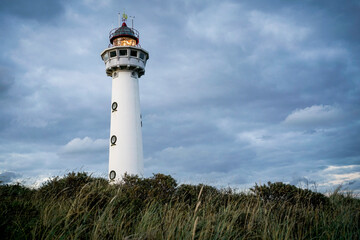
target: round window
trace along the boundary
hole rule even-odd
[[[116,176],[116,173],[113,169],[111,172],[110,170],[109,176],[110,180],[114,180]]]
[[[118,106],[117,102],[113,102],[112,105],[112,110],[115,111],[116,111]]]
[[[111,138],[111,144],[114,145],[115,145],[115,144],[117,140],[117,138],[114,134]]]

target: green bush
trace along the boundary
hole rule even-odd
[[[198,196],[200,200],[204,201],[203,200],[211,198],[216,198],[220,193],[220,191],[215,188],[214,187],[201,184],[197,185],[181,184],[176,190],[175,196],[177,200],[191,205],[196,203],[198,200]],[[201,190],[201,194],[200,196],[200,192]]]
[[[17,183],[13,185],[0,185],[0,231],[2,239],[12,238],[21,239],[25,239],[33,227],[38,218],[39,212],[31,200],[33,198],[35,191],[25,187]]]
[[[80,172],[76,173],[74,172],[70,172],[62,178],[56,177],[45,182],[40,188],[38,192],[43,197],[57,197],[74,198],[79,191],[87,184],[97,181],[102,182],[105,186],[109,183],[105,179],[101,178],[95,178],[90,176],[85,172]]]
[[[5,199],[12,199],[18,197],[22,198],[31,197],[31,196],[35,191],[23,186],[18,183],[11,185],[8,184],[4,185],[0,185],[0,199],[4,200]]]
[[[138,176],[130,175],[125,174],[124,179],[123,177],[123,182],[119,184],[119,188],[120,188],[128,194],[128,196],[134,200],[139,200],[145,202],[151,202],[155,200],[161,202],[165,202],[169,201],[172,197],[176,189],[177,184],[175,179],[174,179],[169,175],[159,174],[155,174],[149,178],[139,178]]]
[[[301,204],[310,205],[314,207],[323,206],[329,206],[329,198],[320,193],[312,192],[311,190],[298,188],[293,185],[287,184],[281,183],[283,182],[278,182],[274,183],[268,182],[268,185],[255,185],[254,188],[250,188],[251,191],[262,200],[276,202],[280,204],[287,204],[285,203],[294,204]]]

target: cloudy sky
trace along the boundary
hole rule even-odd
[[[360,193],[360,1],[299,1],[262,1],[246,0],[223,1],[107,0],[52,1],[40,0],[1,0],[0,8],[0,180],[7,183],[17,181],[29,184],[38,184],[52,176],[62,175],[70,171],[88,171],[103,177],[107,175],[111,90],[111,78],[107,77],[100,53],[109,45],[108,32],[117,25],[117,13],[125,9],[130,16],[135,16],[135,27],[140,33],[140,45],[150,53],[145,75],[140,78],[140,94],[143,119],[143,133],[145,177],[159,172],[170,174],[182,183],[204,183],[216,186],[244,188],[269,181],[281,181],[297,185],[314,183],[322,191],[329,191],[342,183],[343,187]]]

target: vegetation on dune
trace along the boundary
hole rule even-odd
[[[269,183],[265,185],[255,185],[249,193],[238,193],[230,189],[219,190],[213,187],[204,185],[178,185],[171,176],[156,174],[150,178],[141,178],[134,176],[126,176],[122,184],[110,185],[105,179],[92,177],[84,173],[70,173],[64,177],[51,179],[38,189],[33,190],[20,185],[0,185],[0,233],[2,239],[170,239],[360,239],[360,200],[348,195],[343,195],[336,191],[328,197],[322,194],[283,183]]]

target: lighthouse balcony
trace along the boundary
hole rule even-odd
[[[108,76],[111,76],[113,71],[123,70],[138,71],[139,77],[145,73],[146,60],[148,60],[149,56],[147,52],[141,48],[133,47],[122,47],[116,46],[118,47],[107,48],[109,49],[104,50],[101,56],[105,64],[106,68],[106,72]]]

